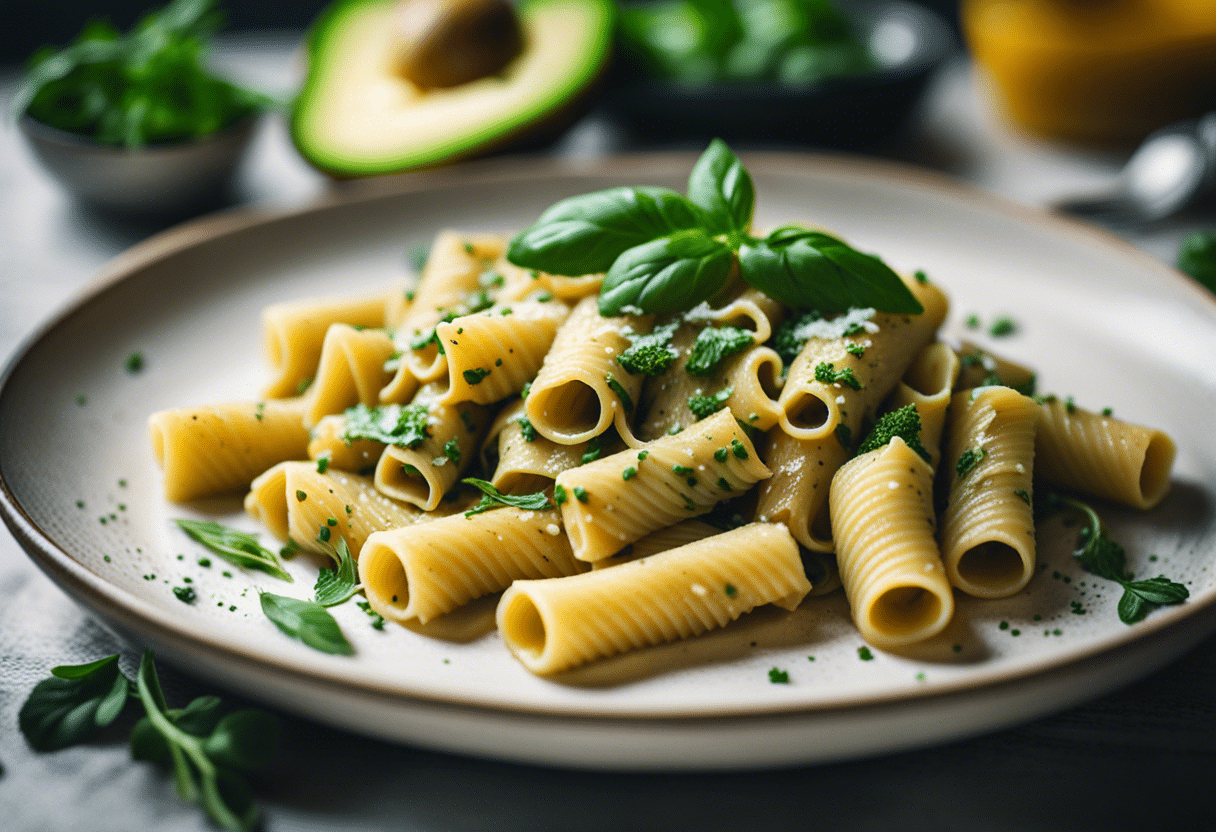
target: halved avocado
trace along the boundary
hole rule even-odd
[[[315,166],[338,177],[366,176],[429,167],[550,135],[569,125],[582,95],[601,74],[609,57],[613,27],[613,7],[609,0],[524,0],[517,8],[523,33],[523,51],[499,74],[447,88],[422,89],[404,77],[401,67],[403,45],[393,18],[396,0],[338,0],[316,23],[309,44],[310,72],[292,114],[292,135],[298,150]]]

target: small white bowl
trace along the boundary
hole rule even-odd
[[[253,114],[228,127],[200,139],[130,148],[102,145],[86,137],[57,129],[27,116],[20,118],[18,124],[29,146],[44,168],[70,192],[84,202],[102,209],[130,214],[181,213],[219,200],[235,175],[253,136],[260,114]]]

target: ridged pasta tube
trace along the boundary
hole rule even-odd
[[[994,354],[969,341],[962,340],[957,353],[960,360],[960,373],[955,386],[955,390],[963,390],[992,384],[994,379],[1001,385],[1012,388],[1028,396],[1033,393],[1036,380],[1036,373],[1025,366]]]
[[[458,514],[419,526],[370,535],[359,559],[359,574],[371,608],[386,618],[400,622],[415,619],[422,623],[456,609],[476,598],[500,591],[519,579],[555,578],[579,573],[587,567],[574,559],[566,536],[562,533],[559,516],[555,512],[501,508],[469,516]]]
[[[931,342],[946,313],[948,304],[945,295],[932,284],[909,280],[905,283],[925,309],[918,315],[879,313],[866,322],[868,328],[854,335],[828,338],[810,337],[790,367],[780,399],[783,413],[780,422],[783,431],[800,439],[820,439],[828,436],[842,423],[853,436],[893,389],[917,353]],[[838,381],[826,380],[834,374]]]
[[[498,627],[504,642],[520,662],[533,673],[549,674],[620,653],[700,634],[724,626],[756,607],[770,602],[792,611],[811,589],[803,570],[796,543],[784,527],[773,524],[752,524],[643,559],[561,580],[515,582],[502,596],[497,611]]]
[[[436,327],[437,336],[446,350],[449,379],[449,391],[443,400],[448,403],[470,401],[482,404],[491,404],[518,393],[535,377],[552,345],[558,329],[570,313],[569,307],[558,301],[519,301],[503,306],[495,306],[480,313],[460,317]]]
[[[339,471],[319,473],[314,462],[285,462],[270,469],[255,480],[245,500],[245,509],[249,514],[267,525],[279,539],[292,541],[306,551],[323,552],[317,541],[321,527],[329,530],[331,545],[341,536],[345,540],[352,555],[357,559],[368,536],[375,532],[404,527],[433,518],[413,506],[390,499],[376,491],[371,478]]]
[[[518,400],[502,408],[487,434],[486,444],[496,450],[492,454],[489,447],[482,449],[487,460],[497,459],[490,467],[494,472],[490,482],[503,493],[516,494],[533,493],[551,488],[557,476],[563,471],[580,465],[590,443],[567,445],[555,443],[540,435],[530,427],[526,433],[520,420],[525,418],[523,400]]]
[[[1107,416],[1086,411],[1058,400],[1044,402],[1041,409],[1036,437],[1036,474],[1043,482],[1141,509],[1152,508],[1162,500],[1168,491],[1176,447],[1172,439],[1162,431],[1129,423]]]
[[[757,289],[750,287],[745,288],[736,296],[720,307],[712,308],[706,303],[694,308],[683,317],[690,321],[702,321],[747,329],[753,332],[757,343],[763,343],[769,339],[776,328],[786,317],[787,311],[785,306]]]
[[[325,458],[329,460],[328,465],[338,470],[358,473],[373,470],[386,447],[384,443],[366,439],[345,440],[342,434],[348,422],[345,415],[332,415],[323,417],[311,431],[307,452],[308,458],[314,460]]]
[[[768,436],[766,449],[763,456],[772,472],[772,477],[759,483],[756,515],[757,520],[783,523],[801,545],[813,551],[829,553],[835,550],[829,514],[829,492],[833,475],[849,457],[849,452],[834,435],[820,440],[801,440],[779,431],[772,431]]]
[[[604,318],[599,315],[596,297],[587,297],[576,306],[559,330],[527,397],[526,412],[531,424],[543,435],[556,443],[573,444],[589,441],[614,425],[627,444],[637,444],[631,426],[635,403],[639,401],[642,378],[625,372],[615,358],[631,345],[623,333],[628,328],[649,326],[650,318]]]
[[[394,336],[395,348],[401,355],[396,375],[381,391],[380,400],[387,403],[403,403],[409,400],[419,383],[427,383],[442,377],[446,372],[446,359],[433,342],[417,350],[411,346],[415,339],[438,324],[447,312],[456,312],[464,307],[468,298],[479,291],[481,274],[505,251],[506,239],[502,235],[486,234],[470,234],[453,230],[443,230],[436,236],[419,280],[409,313],[396,330]]]
[[[944,460],[950,470],[950,490],[941,530],[941,551],[949,582],[968,594],[983,598],[1005,598],[1023,589],[1033,575],[1036,561],[1035,530],[1031,507],[1033,470],[1035,463],[1035,424],[1040,410],[1033,400],[1005,386],[991,386],[953,394],[949,411],[949,438]]]
[[[330,326],[337,323],[369,327],[384,327],[386,305],[389,295],[398,292],[395,288],[365,295],[305,299],[275,304],[265,308],[262,313],[264,346],[270,364],[277,375],[265,391],[266,398],[281,398],[299,395],[316,374],[325,338]]]
[[[865,641],[879,648],[901,647],[928,639],[945,629],[953,614],[954,601],[934,536],[933,473],[929,465],[899,437],[894,437],[889,444],[859,456],[842,466],[833,479],[830,494],[831,519],[838,568],[855,623]]]
[[[377,463],[375,474],[376,488],[383,494],[413,504],[426,511],[434,510],[475,458],[493,412],[473,402],[445,405],[432,400],[427,425],[428,437],[416,446],[388,445]]]
[[[699,520],[694,519],[682,521],[672,526],[657,530],[627,547],[612,557],[595,562],[591,567],[595,570],[616,566],[660,553],[722,533],[721,529]]]
[[[149,436],[155,456],[163,469],[165,496],[171,502],[181,502],[237,489],[247,489],[255,477],[276,463],[305,457],[309,437],[301,419],[305,404],[302,399],[278,399],[258,403],[248,402],[172,409],[155,412],[148,419]]]
[[[635,432],[642,441],[649,441],[696,423],[705,414],[694,412],[693,405],[702,408],[712,403],[716,406],[727,405],[751,426],[759,430],[769,430],[783,413],[779,403],[783,364],[779,355],[772,349],[755,343],[723,361],[721,366],[708,375],[694,376],[684,370],[699,328],[686,323],[674,333],[671,345],[678,355],[669,369],[659,376],[646,379],[641,396],[641,415]]]
[[[305,427],[314,427],[324,416],[342,413],[348,408],[360,403],[370,406],[378,404],[380,391],[393,375],[383,368],[394,352],[392,339],[384,329],[359,329],[343,324],[333,324],[326,333],[315,378],[307,394],[308,405],[304,415]]]
[[[652,532],[710,511],[718,502],[739,496],[770,473],[729,409],[723,410],[682,432],[649,443],[640,451],[629,449],[558,474],[555,499],[561,503],[563,519],[576,557],[589,563],[603,559]]]
[[[956,380],[960,372],[960,361],[955,351],[941,342],[929,345],[919,353],[890,397],[887,408],[894,410],[912,404],[916,407],[921,423],[920,440],[931,456],[930,464],[936,469],[941,456],[940,445],[947,412]]]

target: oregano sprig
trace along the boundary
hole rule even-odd
[[[561,201],[543,213],[534,225],[512,239],[506,256],[518,266],[569,275],[606,272],[599,299],[599,312],[606,316],[633,313],[663,314],[687,311],[723,292],[737,272],[746,282],[794,308],[829,314],[859,307],[894,313],[920,313],[924,308],[899,277],[877,257],[859,252],[830,235],[793,227],[781,228],[761,240],[750,234],[755,195],[750,174],[724,142],[715,138],[692,169],[685,197],[664,188],[614,188]]]
[[[1069,509],[1081,512],[1087,520],[1079,534],[1074,555],[1084,569],[1092,574],[1118,583],[1124,591],[1117,608],[1119,619],[1128,625],[1143,619],[1155,606],[1181,603],[1189,597],[1189,590],[1183,585],[1160,575],[1151,579],[1134,580],[1126,565],[1126,553],[1122,546],[1108,537],[1099,517],[1092,507],[1082,501],[1060,494],[1048,492],[1036,495],[1036,507],[1040,514],[1060,509]]]
[[[19,726],[35,751],[55,750],[86,741],[96,730],[112,723],[132,698],[141,704],[146,714],[133,726],[129,740],[132,758],[171,767],[180,797],[201,807],[216,824],[230,832],[250,832],[258,826],[259,811],[244,774],[267,768],[277,756],[281,730],[277,717],[264,711],[248,709],[227,712],[218,696],[199,696],[182,709],[169,709],[160,685],[151,651],[144,651],[135,682],[127,678],[118,667],[118,654],[85,664],[52,668],[52,678],[37,683],[19,712]]]

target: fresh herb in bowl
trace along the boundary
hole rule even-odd
[[[130,148],[198,139],[225,129],[269,106],[271,99],[213,76],[203,64],[207,45],[223,20],[214,0],[176,0],[148,16],[126,35],[107,22],[91,21],[72,44],[62,49],[45,48],[32,58],[25,81],[14,101],[15,112],[48,126],[107,145]]]
[[[878,65],[848,17],[830,0],[662,0],[658,2],[623,6],[620,15],[620,37],[623,54],[651,76],[696,85],[724,82],[773,81],[795,85],[813,83],[827,77],[859,75],[873,71]]]

